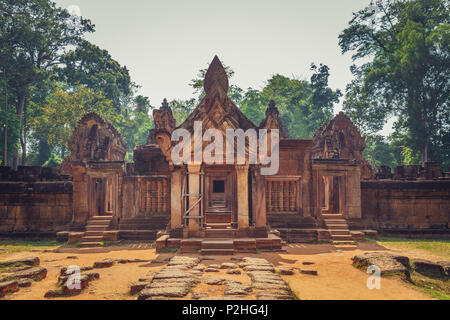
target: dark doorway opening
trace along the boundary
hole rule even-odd
[[[223,180],[214,180],[213,183],[213,193],[224,193],[225,191],[225,181]]]

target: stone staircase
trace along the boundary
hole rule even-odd
[[[355,244],[350,233],[349,228],[347,222],[342,214],[328,214],[322,213],[322,217],[324,220],[326,226],[330,233],[333,243],[337,245],[348,245]]]
[[[229,238],[221,239],[216,238],[214,239],[205,239],[202,241],[200,253],[202,254],[209,255],[233,255],[234,253],[234,243],[233,239]]]
[[[89,219],[87,224],[85,233],[81,241],[81,248],[89,248],[102,246],[102,243],[104,239],[104,232],[108,230],[110,226],[111,222],[113,218],[112,216],[94,216]]]

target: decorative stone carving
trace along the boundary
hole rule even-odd
[[[188,130],[192,133],[194,121],[203,121],[203,128],[213,127],[219,129],[235,129],[240,128],[244,130],[256,127],[240,110],[231,100],[227,95],[229,86],[225,69],[217,56],[215,56],[206,73],[204,83],[205,96],[197,107],[180,127]]]
[[[71,154],[68,160],[69,162],[78,161],[84,162],[93,161],[123,161],[126,154],[127,146],[118,131],[108,122],[95,113],[88,113],[79,122],[68,144]]]
[[[324,125],[315,132],[313,139],[312,158],[315,159],[346,159],[351,160],[357,163],[365,163],[362,153],[365,148],[365,137],[362,137],[359,131],[349,118],[341,111],[337,116],[328,123]]]
[[[251,128],[257,128],[242,112],[231,100],[227,95],[229,86],[226,71],[217,56],[215,56],[208,69],[205,76],[204,83],[205,96],[193,112],[189,116],[179,127],[188,130],[192,135],[194,131],[194,121],[201,121],[203,130],[211,129],[213,128],[222,131],[225,136],[226,129],[242,129],[245,131]],[[150,133],[149,142],[158,144],[167,160],[170,161],[171,151],[176,142],[171,142],[171,131],[167,129],[167,125],[168,121],[161,120],[159,124],[155,116],[155,123],[156,129]]]
[[[266,117],[260,124],[260,128],[269,130],[274,129],[279,129],[280,131],[280,138],[288,138],[288,133],[285,127],[284,127],[282,119],[279,117],[279,113],[278,109],[275,105],[275,104],[274,100],[270,100],[269,105],[269,106],[266,111]]]
[[[167,99],[164,99],[162,105],[160,109],[155,109],[153,112],[153,116],[156,130],[157,129],[164,129],[170,133],[175,129],[176,125],[176,121],[174,117],[173,116],[172,111],[167,101]]]

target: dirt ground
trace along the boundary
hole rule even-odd
[[[306,269],[317,270],[318,276],[301,274],[297,270],[294,275],[282,276],[299,299],[305,300],[328,299],[343,299],[372,300],[385,299],[389,300],[404,299],[432,299],[430,296],[395,278],[381,278],[381,289],[368,290],[366,283],[369,275],[353,267],[351,259],[355,254],[377,250],[388,250],[373,243],[360,243],[358,247],[342,248],[337,248],[329,244],[289,244],[284,253],[266,252],[258,254],[237,254],[233,256],[211,256],[212,260],[201,261],[205,265],[232,262],[230,257],[251,256],[265,258],[276,266],[285,265]],[[92,281],[87,289],[77,296],[57,299],[86,300],[135,300],[138,296],[129,294],[130,284],[149,273],[158,271],[167,263],[166,259],[172,257],[174,253],[157,254],[153,248],[133,246],[131,247],[113,247],[98,249],[84,249],[70,248],[60,249],[55,252],[22,252],[3,255],[1,261],[38,255],[42,266],[48,269],[47,277],[39,282],[34,282],[30,288],[21,288],[18,292],[8,295],[2,299],[21,300],[36,300],[45,299],[44,295],[47,291],[55,289],[60,269],[71,265],[84,266],[92,266],[94,262],[107,258],[118,259],[139,259],[152,261],[141,263],[115,264],[109,268],[92,270],[100,274],[100,279]],[[211,296],[221,296],[223,288],[219,286],[209,286],[201,283],[193,291],[206,293]],[[224,269],[218,273],[206,274],[203,276],[222,277],[240,281],[244,284],[250,284],[250,279],[245,275],[226,275]],[[313,265],[304,265],[303,262],[313,262]],[[76,256],[78,259],[68,259],[69,256]],[[434,260],[432,256],[421,257]],[[196,254],[185,254],[190,257]],[[190,293],[187,298],[191,297]]]

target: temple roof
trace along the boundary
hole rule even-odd
[[[195,121],[202,121],[204,129],[213,127],[222,130],[239,128],[246,130],[253,128],[257,128],[257,126],[251,122],[233,102],[228,96],[229,83],[227,74],[222,64],[216,55],[210,65],[206,73],[204,81],[205,96],[196,108],[182,124],[177,128],[182,128],[192,132]]]

